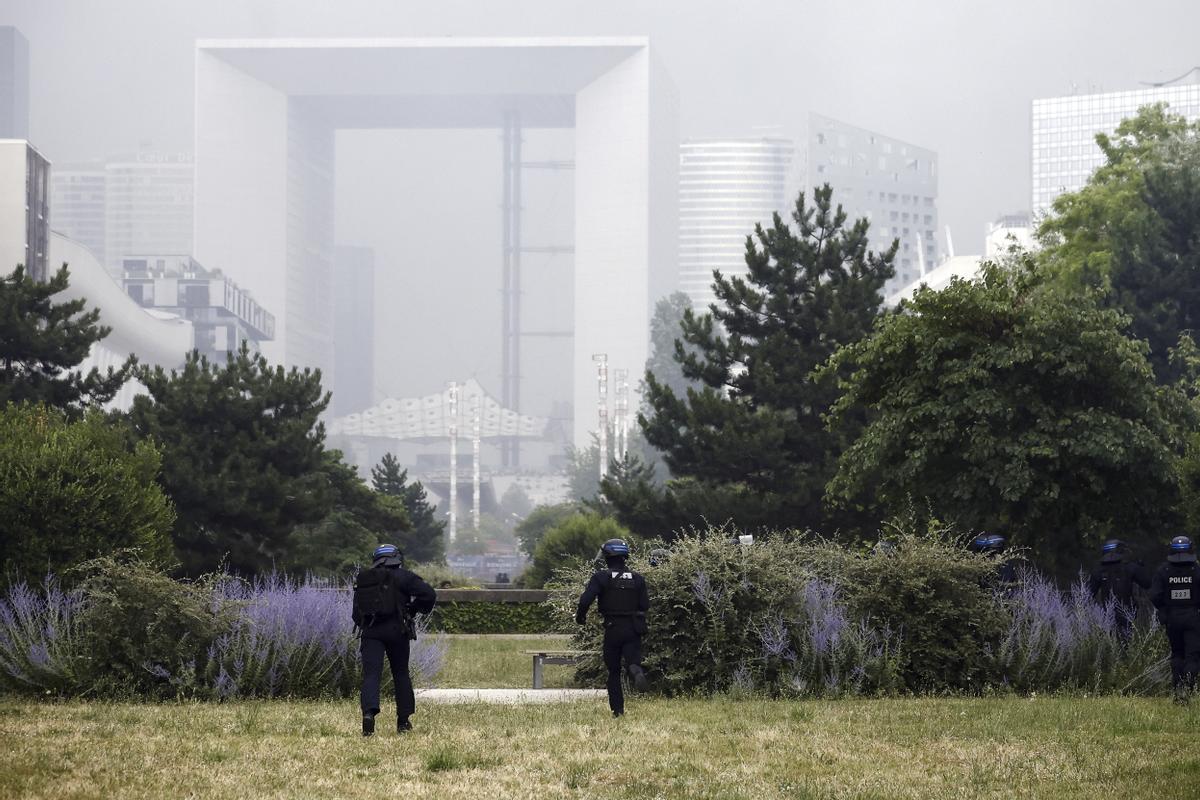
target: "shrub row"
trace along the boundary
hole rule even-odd
[[[465,601],[454,601],[438,604],[429,619],[429,629],[446,633],[497,634],[539,634],[554,630],[555,619],[550,607],[545,604],[533,602],[509,603]]]
[[[0,602],[0,689],[11,692],[80,696],[223,699],[237,697],[344,697],[356,694],[362,677],[357,642],[350,621],[350,591],[336,591],[276,576],[249,583],[221,575],[193,583],[177,582],[143,562],[106,558],[84,564],[79,586],[67,592],[51,577],[40,588],[15,583]],[[411,670],[416,685],[429,684],[442,666],[446,644],[441,637],[420,635],[412,647]]]
[[[854,550],[798,534],[779,534],[746,546],[736,543],[730,530],[714,529],[683,536],[671,545],[667,561],[653,568],[639,555],[630,564],[646,576],[652,601],[643,648],[645,665],[657,689],[666,693],[748,691],[779,695],[837,695],[902,691],[915,693],[1072,690],[1155,694],[1168,686],[1165,638],[1145,616],[1135,620],[1128,636],[1118,624],[1119,606],[1095,603],[1081,585],[1064,593],[1038,574],[1026,573],[1016,585],[1000,586],[996,559],[968,552],[948,531],[898,532],[870,550]],[[583,565],[557,574],[553,606],[561,625],[572,620],[576,596],[592,567]],[[603,630],[596,619],[577,632],[573,647],[598,652]],[[580,665],[580,680],[595,681],[604,669],[596,658]]]

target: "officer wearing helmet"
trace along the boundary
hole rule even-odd
[[[1167,559],[1155,572],[1150,591],[1150,598],[1158,613],[1159,622],[1164,625],[1170,646],[1173,685],[1176,703],[1186,703],[1200,671],[1200,571],[1191,539],[1185,536],[1177,536],[1170,541]]]
[[[646,631],[645,615],[649,607],[649,598],[644,576],[628,569],[626,562],[629,552],[629,546],[622,539],[610,539],[603,544],[599,556],[605,561],[605,568],[594,573],[579,600],[576,618],[577,624],[584,625],[588,610],[593,602],[598,600],[598,608],[604,622],[603,659],[608,670],[607,689],[610,709],[615,718],[624,715],[624,696],[621,683],[621,666],[623,662],[636,690],[645,692],[648,682],[641,664],[641,637]]]
[[[971,551],[998,558],[1002,557],[1007,547],[1007,540],[1003,535],[983,533],[976,537],[969,547]],[[1007,558],[1000,563],[996,573],[997,588],[1006,593],[1010,593],[1019,581],[1022,564],[1017,559]]]
[[[374,550],[372,568],[360,571],[355,581],[352,611],[353,622],[361,631],[361,647],[363,677],[360,697],[363,736],[372,736],[375,731],[375,716],[380,712],[380,690],[384,655],[388,659],[393,678],[397,707],[397,733],[413,729],[409,718],[415,711],[415,700],[409,672],[409,642],[415,638],[414,613],[430,613],[436,602],[436,592],[415,573],[404,569],[403,554],[395,545],[384,544]]]
[[[1088,587],[1093,598],[1102,604],[1112,601],[1117,603],[1116,623],[1120,632],[1125,636],[1129,634],[1136,608],[1134,592],[1137,585],[1147,591],[1150,587],[1150,580],[1142,562],[1128,558],[1126,543],[1117,539],[1111,539],[1103,543],[1100,562],[1089,576]]]

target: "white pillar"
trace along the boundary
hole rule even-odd
[[[480,475],[481,471],[480,458],[481,427],[480,408],[480,399],[477,394],[473,400],[472,438],[473,450],[473,482],[472,489],[473,495],[472,499],[473,527],[478,532],[480,525]]]
[[[607,354],[594,354],[592,358],[597,364],[599,435],[599,476],[602,480],[607,475],[608,453],[608,412],[607,399],[608,381]]]
[[[451,382],[449,390],[448,413],[448,432],[450,440],[450,476],[449,499],[449,544],[453,545],[456,540],[457,502],[457,422],[458,386],[456,382]]]

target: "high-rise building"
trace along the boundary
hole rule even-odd
[[[375,276],[374,250],[364,247],[336,246],[334,252],[333,311],[334,353],[331,409],[335,417],[360,412],[374,404],[374,333]]]
[[[1095,170],[1104,163],[1104,156],[1094,140],[1098,133],[1112,134],[1123,119],[1134,116],[1142,106],[1165,102],[1169,111],[1193,121],[1200,118],[1200,66],[1179,79],[1163,85],[1128,91],[1036,99],[1032,103],[1032,208],[1035,219],[1049,212],[1055,199],[1062,194],[1082,188]]]
[[[937,155],[934,151],[814,113],[809,118],[804,158],[805,191],[828,182],[833,188],[833,203],[842,205],[848,216],[848,223],[865,216],[870,222],[870,248],[881,253],[898,239],[899,249],[895,259],[895,275],[883,288],[885,298],[938,264]]]
[[[119,280],[124,258],[149,253],[167,253],[176,254],[193,252],[193,203],[194,169],[191,156],[184,154],[164,154],[144,150],[132,156],[109,161],[105,166],[106,186],[106,227],[105,241],[106,263]]]
[[[29,139],[29,44],[19,30],[10,26],[0,26],[0,139]]]
[[[273,339],[275,332],[275,317],[263,308],[246,292],[216,270],[207,270],[188,255],[166,254],[131,256],[122,259],[122,284],[126,294],[145,309],[153,309],[190,321],[194,337],[192,347],[218,363],[224,363],[227,353],[237,350],[246,341],[252,351],[258,351],[262,342]]]
[[[689,295],[696,308],[703,309],[713,302],[712,285],[714,268],[726,276],[745,274],[745,239],[757,223],[769,224],[775,212],[786,213],[795,146],[790,139],[764,137],[691,140],[681,144],[679,163],[679,289]]]
[[[86,247],[102,265],[107,261],[106,236],[106,173],[103,163],[73,165],[56,165],[51,175],[51,206],[54,219],[54,229]]]
[[[27,271],[35,280],[44,281],[49,276],[48,249],[50,209],[48,200],[50,163],[25,139],[0,139],[0,274],[8,274],[19,264],[25,265]]]

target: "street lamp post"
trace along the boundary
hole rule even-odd
[[[599,449],[599,477],[601,481],[607,474],[608,454],[608,407],[607,403],[608,383],[608,377],[607,354],[594,354],[591,359],[597,363],[599,431],[598,437]]]

